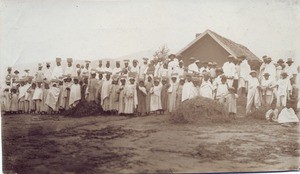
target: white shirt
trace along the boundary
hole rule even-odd
[[[55,66],[52,73],[51,79],[57,79],[61,76],[63,75],[63,70],[61,66]]]
[[[265,73],[269,73],[270,75],[270,77],[268,78],[273,79],[277,78],[276,77],[276,69],[275,65],[271,62],[267,64],[265,64],[264,74]]]
[[[197,65],[195,64],[197,63],[193,63],[189,65],[188,68],[188,72],[191,73],[199,73],[199,69]]]
[[[225,62],[222,68],[225,76],[230,77],[234,77],[235,73],[235,64],[233,62],[229,63],[230,62]]]
[[[48,81],[49,80],[50,80],[52,76],[52,72],[50,68],[48,69],[47,67],[44,72],[45,79],[46,77]]]
[[[75,71],[74,67],[70,66],[72,67],[66,67],[64,74],[65,75],[69,75],[70,74],[72,76],[76,76],[77,75]]]
[[[292,78],[294,76],[292,75],[297,75],[298,73],[297,68],[294,63],[292,64],[290,65],[292,66],[286,65],[285,70],[285,71],[288,75],[289,78]]]
[[[239,72],[239,77],[245,79],[246,81],[248,77],[251,70],[250,65],[249,65],[247,60],[246,59],[244,60],[240,63]]]
[[[277,82],[278,87],[277,92],[279,96],[286,96],[288,95],[288,91],[293,89],[292,88],[289,78],[288,80],[288,77],[284,79],[279,79]]]
[[[117,74],[120,75],[122,70],[119,66],[119,68],[115,67],[114,69],[113,67],[112,73],[113,75]]]

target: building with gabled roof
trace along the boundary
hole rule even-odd
[[[206,30],[206,31],[200,34],[196,34],[196,38],[190,43],[178,52],[177,51],[177,55],[181,54],[183,58],[184,64],[187,65],[189,64],[189,58],[193,57],[196,59],[200,60],[202,62],[216,62],[220,65],[227,61],[227,57],[230,55],[234,56],[236,58],[244,54],[249,62],[256,61],[260,62],[261,60],[246,47],[242,45],[223,37],[216,33],[210,30]]]

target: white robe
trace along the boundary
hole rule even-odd
[[[81,89],[79,84],[72,84],[70,88],[70,95],[69,102],[69,106],[73,106],[72,105],[74,106],[75,103],[81,99]]]
[[[161,96],[162,85],[160,84],[157,86],[153,86],[150,90],[151,95],[150,98],[150,111],[156,111],[162,109]]]
[[[46,99],[45,104],[54,110],[57,110],[58,105],[58,101],[60,93],[60,88],[58,87],[50,87],[48,91],[48,93]]]
[[[243,88],[241,87],[245,88],[246,86],[246,82],[249,76],[249,74],[251,70],[250,66],[247,61],[246,59],[242,61],[239,68],[239,77],[238,88]]]
[[[113,76],[114,75],[116,74],[120,75],[122,71],[122,68],[118,67],[120,68],[116,68],[116,66],[112,71]]]
[[[125,104],[124,111],[125,114],[132,114],[134,113],[134,109],[136,108],[138,103],[136,102],[138,102],[137,98],[137,94],[136,85],[134,84],[128,84],[130,85],[126,85],[124,89],[124,100]]]
[[[183,86],[182,93],[182,101],[183,101],[194,98],[195,97],[198,95],[197,89],[196,88],[192,82],[185,82]]]
[[[188,72],[191,73],[200,73],[199,70],[198,65],[197,67],[196,63],[193,63],[189,65],[188,68]]]
[[[47,80],[51,80],[52,76],[52,72],[50,68],[48,69],[47,67],[44,71],[44,76]]]
[[[170,82],[170,87],[168,88],[168,92],[169,108],[168,106],[169,112],[173,112],[176,108],[175,109],[176,105],[176,93],[177,95],[176,91],[177,93],[178,84],[177,82],[173,83],[174,82]]]
[[[292,75],[297,75],[298,74],[297,67],[294,62],[291,66],[286,65],[285,70],[284,70],[288,75],[289,78],[292,78],[294,76]]]
[[[228,93],[228,87],[226,83],[224,84],[220,83],[222,84],[218,84],[217,86],[216,93],[216,99],[224,99],[225,97]]]
[[[256,109],[260,108],[261,102],[259,94],[258,86],[260,85],[258,79],[256,78],[251,77],[249,78],[248,79],[248,88],[247,99],[246,114],[251,113],[249,112],[251,111],[253,104]]]
[[[278,117],[278,123],[295,123],[299,122],[299,119],[292,108],[283,108]]]
[[[271,62],[267,64],[265,64],[264,74],[265,73],[269,73],[270,74],[269,79],[274,80],[276,79],[276,69],[275,65]]]
[[[43,92],[42,88],[36,87],[33,94],[32,100],[42,100],[43,96]]]
[[[200,87],[200,91],[199,92],[200,96],[213,99],[213,94],[212,96],[213,88],[213,87],[210,81],[208,80],[209,81],[205,81],[203,80]]]
[[[65,75],[71,75],[73,78],[73,76],[77,76],[75,68],[72,66],[70,67],[66,67],[64,74]]]
[[[234,77],[235,73],[235,64],[231,62],[232,63],[226,62],[225,62],[222,68],[225,76],[230,77]]]
[[[57,79],[63,75],[63,71],[62,66],[55,66],[52,72],[51,80],[52,79]]]

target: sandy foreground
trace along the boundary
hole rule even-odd
[[[102,116],[97,116],[81,118],[70,118],[59,116],[10,115],[2,117],[3,161],[4,172],[30,173],[143,173],[202,172],[241,172],[290,170],[299,168],[300,155],[299,140],[299,125],[292,127],[285,127],[264,121],[242,118],[237,119],[234,123],[220,124],[210,124],[202,125],[198,123],[192,124],[174,124],[169,121],[170,115],[163,115],[142,117]]]

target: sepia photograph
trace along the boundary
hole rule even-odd
[[[37,174],[160,173],[216,173],[299,172],[300,166],[300,74],[300,0],[135,0],[0,0],[0,63],[1,157],[1,174]]]

